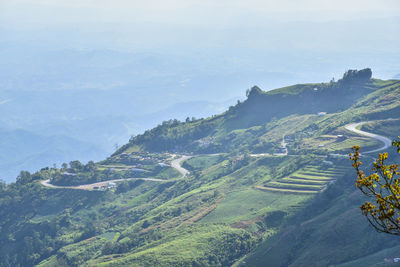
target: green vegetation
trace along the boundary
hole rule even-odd
[[[232,223],[253,220],[275,211],[281,211],[288,213],[292,211],[293,207],[297,206],[307,199],[306,197],[295,195],[283,198],[279,195],[254,189],[248,189],[230,192],[217,207],[217,208],[210,213],[199,222],[206,223]]]
[[[216,153],[220,152],[245,151],[260,153],[273,151],[279,147],[282,135],[290,133],[296,137],[315,137],[316,130],[328,133],[347,122],[360,118],[360,116],[379,117],[387,108],[391,109],[390,114],[396,114],[399,110],[395,101],[399,96],[395,94],[400,90],[398,81],[383,81],[372,79],[366,79],[364,75],[349,71],[337,82],[316,84],[296,85],[266,92],[261,91],[257,86],[248,91],[248,99],[230,108],[227,112],[214,117],[186,122],[180,122],[176,120],[166,121],[155,128],[132,138],[129,143],[121,147],[115,154],[127,152],[130,147],[140,148],[144,151],[160,152],[165,151],[182,151],[200,153]],[[318,112],[328,112],[327,116],[317,116]],[[375,109],[367,109],[372,100]],[[389,94],[392,98],[386,97],[385,93]],[[274,134],[270,138],[266,133]]]
[[[299,212],[281,224],[281,231],[273,237],[263,242],[243,260],[250,266],[265,266],[265,261],[274,266],[323,266],[348,266],[343,263],[351,262],[356,263],[368,262],[366,260],[379,251],[393,262],[393,258],[397,256],[395,248],[399,246],[399,241],[395,238],[391,238],[377,233],[368,224],[360,214],[359,205],[363,198],[354,188],[354,174],[351,170],[321,193],[317,195]],[[374,263],[384,263],[384,258],[376,259],[366,265],[347,265],[351,266],[375,266]],[[388,253],[389,248],[393,248],[392,253]]]
[[[361,130],[368,132],[372,132],[381,135],[388,137],[392,139],[396,139],[399,135],[400,131],[400,126],[398,122],[396,122],[397,118],[392,120],[380,120],[376,121],[366,124],[362,125]],[[362,147],[362,144],[353,144],[361,147]]]
[[[182,229],[178,229],[170,233],[161,240],[157,246],[145,249],[138,252],[127,255],[119,255],[120,259],[116,258],[102,257],[88,263],[91,264],[98,264],[102,266],[118,265],[123,266],[163,266],[192,265],[203,266],[207,265],[212,266],[227,266],[233,263],[233,258],[239,257],[248,253],[254,244],[250,234],[243,230],[233,228],[226,226],[221,226],[211,225],[206,227],[201,225],[192,225]],[[180,252],[177,258],[176,251]]]
[[[192,158],[183,162],[182,166],[191,171],[206,169],[215,165],[219,163],[225,159],[225,155],[201,155]]]
[[[54,185],[65,186],[72,186],[96,183],[109,180],[136,178],[154,178],[167,180],[177,178],[181,175],[177,170],[169,166],[171,156],[167,154],[156,154],[139,152],[137,153],[125,153],[111,157],[97,164],[91,161],[84,165],[78,161],[73,161],[68,164],[64,163],[61,169],[54,169],[49,181]]]
[[[291,174],[286,177],[274,180],[269,181],[263,186],[256,187],[259,189],[267,191],[276,192],[299,194],[314,194],[326,188],[329,183],[335,182],[335,179],[342,176],[346,169],[340,166],[330,167],[325,165],[333,165],[333,163],[326,161],[320,166],[310,165],[306,165],[302,168]]]
[[[370,71],[359,72],[349,71],[337,82],[297,85],[266,92],[255,87],[248,91],[248,99],[232,107],[223,114],[204,119],[181,121],[170,120],[135,137],[104,161],[84,165],[76,161],[63,165],[61,169],[45,168],[36,173],[21,172],[16,183],[8,185],[0,184],[0,255],[0,266],[80,266],[228,266],[245,261],[248,266],[320,266],[361,263],[371,258],[372,252],[385,256],[400,245],[400,241],[375,234],[360,214],[357,206],[363,198],[354,188],[354,181],[347,155],[351,146],[357,144],[373,147],[379,145],[376,141],[345,130],[343,126],[350,122],[380,120],[363,126],[371,130],[394,132],[400,128],[398,119],[387,125],[385,119],[400,115],[400,82],[370,79]],[[79,190],[43,187],[39,182],[50,179],[53,184],[70,186],[124,178],[146,178],[150,179],[124,181],[106,190]],[[182,179],[180,173],[172,166],[173,156],[184,152],[194,156],[180,165],[191,172]]]
[[[362,212],[366,217],[368,221],[377,231],[396,235],[400,235],[400,179],[399,164],[387,164],[389,155],[387,152],[379,154],[373,165],[372,174],[366,176],[361,167],[362,163],[360,160],[360,147],[354,146],[350,158],[357,173],[356,185],[361,191],[365,195],[371,199],[371,202],[367,201],[360,207]],[[393,146],[400,148],[400,144],[399,140],[393,141]]]

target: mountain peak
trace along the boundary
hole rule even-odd
[[[262,94],[264,92],[256,85],[254,85],[251,89],[247,90],[246,94],[248,98],[255,97]]]
[[[364,68],[366,69],[358,70],[347,70],[344,74],[341,80],[338,80],[345,83],[352,82],[366,82],[370,80],[372,76],[372,70],[369,68]]]

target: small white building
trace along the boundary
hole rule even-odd
[[[113,182],[109,182],[108,185],[108,189],[111,189],[116,187],[117,185],[117,184]]]

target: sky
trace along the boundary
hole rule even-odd
[[[218,21],[226,26],[251,22],[253,18],[260,19],[292,19],[321,20],[369,18],[374,17],[381,18],[398,15],[400,10],[399,0],[298,0],[282,0],[278,1],[264,0],[250,0],[246,1],[230,0],[211,1],[207,0],[156,0],[140,1],[118,0],[69,0],[1,0],[0,5],[2,12],[3,20],[13,23],[36,22],[36,26],[46,24],[51,21],[53,25],[67,23],[73,20],[77,21],[116,22],[156,22],[185,24],[192,25],[210,25]],[[237,21],[242,18],[250,18],[250,21]]]
[[[254,0],[241,1],[235,0],[150,0],[144,1],[112,0],[0,0],[0,29],[3,39],[0,43],[27,43],[55,48],[62,48],[87,50],[96,49],[107,49],[134,52],[141,51],[164,53],[175,53],[184,56],[203,55],[203,58],[212,58],[218,55],[232,57],[238,57],[240,62],[254,61],[257,54],[271,55],[271,61],[276,61],[275,56],[305,53],[315,53],[315,57],[326,57],[331,54],[333,60],[338,58],[336,54],[348,55],[352,53],[361,60],[366,54],[366,65],[380,60],[379,52],[385,55],[380,58],[398,59],[393,54],[399,54],[400,40],[400,1],[396,0]],[[356,61],[363,61],[355,59],[345,63],[341,71],[347,68]],[[390,63],[387,68],[398,68]]]

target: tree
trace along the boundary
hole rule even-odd
[[[123,193],[127,192],[130,188],[129,182],[125,180],[126,181],[122,181],[118,186],[116,190],[116,193]]]
[[[88,221],[90,222],[87,222],[84,228],[84,230],[82,234],[81,235],[80,239],[83,240],[91,237],[97,234],[97,229],[93,222],[92,221]]]
[[[395,235],[400,235],[400,179],[399,164],[391,164],[387,165],[386,162],[388,159],[388,153],[381,153],[378,158],[374,162],[371,175],[367,176],[364,173],[361,169],[362,162],[360,160],[359,146],[354,146],[350,158],[357,173],[356,185],[361,191],[365,195],[369,197],[371,201],[366,201],[360,208],[363,214],[369,222],[377,231]],[[400,153],[400,141],[394,141],[393,146],[397,147]]]
[[[7,188],[5,187],[7,186],[5,181],[1,179],[0,180],[0,193],[3,189]]]
[[[89,161],[84,167],[85,171],[90,171],[88,172],[93,171],[96,169],[96,166],[94,162],[93,161]]]
[[[25,184],[29,182],[31,182],[32,178],[31,179],[31,174],[27,171],[21,171],[17,178],[16,179],[17,183]]]
[[[62,167],[63,170],[66,170],[68,168],[68,164],[66,163],[62,163],[61,167]]]
[[[246,92],[246,97],[248,97],[250,93],[250,89],[247,89]]]
[[[79,160],[74,160],[76,161],[71,161],[69,164],[71,168],[78,171],[82,170],[84,166]]]

